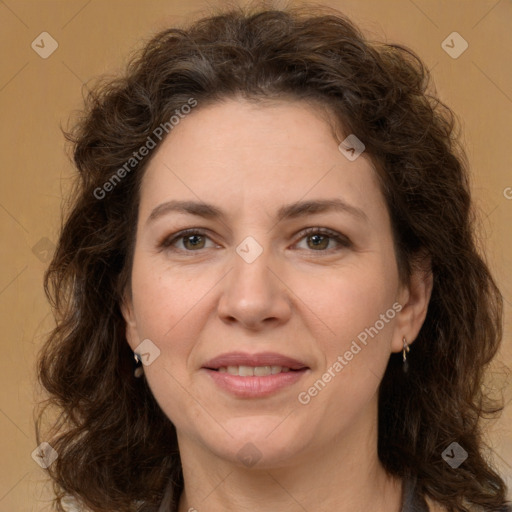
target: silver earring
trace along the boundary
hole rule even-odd
[[[134,374],[135,378],[140,378],[143,374],[142,360],[140,355],[135,353],[134,354],[134,358],[136,362],[135,365]]]
[[[406,354],[407,353],[411,350],[410,349],[409,345],[408,345],[405,337],[403,337],[403,348],[402,352],[403,356],[403,370],[405,374],[406,372],[407,374],[409,365],[408,364]]]

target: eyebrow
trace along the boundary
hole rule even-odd
[[[325,213],[331,211],[349,214],[364,222],[368,222],[368,218],[365,212],[359,208],[349,204],[338,198],[333,199],[327,199],[296,202],[280,207],[277,213],[276,218],[278,222],[285,220],[292,219],[307,215]],[[225,219],[226,215],[221,209],[211,204],[202,202],[173,200],[161,204],[154,208],[145,223],[150,223],[163,216],[172,212],[189,214],[209,219]]]

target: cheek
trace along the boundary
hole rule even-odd
[[[356,264],[335,269],[331,272],[314,276],[301,276],[294,285],[294,291],[301,300],[311,311],[318,321],[319,330],[322,326],[326,333],[324,339],[328,341],[328,345],[337,348],[343,348],[338,343],[355,338],[366,329],[374,325],[392,306],[396,297],[395,276],[394,271],[384,260],[371,263],[370,259],[366,259],[365,264]],[[394,309],[385,319],[395,318]],[[379,321],[378,330],[387,330]],[[385,322],[386,327],[393,322]]]
[[[355,409],[373,396],[387,365],[389,358],[397,310],[395,282],[396,272],[389,260],[376,260],[371,264],[368,258],[365,265],[347,267],[331,273],[328,278],[315,280],[315,286],[308,287],[305,281],[299,291],[305,302],[315,313],[313,321],[317,327],[315,340],[322,354],[323,366],[309,381],[307,386],[314,386],[304,390],[307,394],[303,401],[308,401],[308,396],[315,402],[315,408],[319,405],[334,410],[342,403],[349,407],[351,403]]]
[[[294,325],[302,323],[312,332],[319,347],[325,354],[326,360],[347,350],[352,340],[364,335],[393,304],[395,288],[391,285],[396,281],[396,270],[392,264],[392,254],[387,258],[377,258],[377,252],[328,270],[324,267],[315,269],[299,270],[288,267],[281,276],[293,292],[291,299],[293,309],[291,321]],[[203,324],[201,320],[202,310],[206,316],[216,306],[210,303],[212,296],[218,300],[218,293],[215,289],[223,275],[222,271],[209,271],[203,266],[181,266],[178,270],[165,264],[156,264],[142,257],[135,260],[132,276],[132,286],[137,327],[140,338],[148,338],[165,347],[172,341],[174,353],[190,350]],[[377,328],[385,333],[390,330],[388,321],[382,329],[379,324]],[[228,288],[222,293],[230,293]]]
[[[162,343],[170,338],[174,338],[177,332],[184,329],[188,332],[197,324],[194,319],[197,315],[197,307],[208,291],[213,285],[213,280],[209,279],[205,274],[181,272],[171,268],[163,268],[140,260],[140,264],[134,264],[134,269],[132,275],[133,300],[137,325],[141,335]]]
[[[139,339],[149,339],[158,347],[159,355],[152,363],[144,368],[145,377],[153,395],[163,411],[176,427],[183,427],[188,424],[186,418],[200,417],[202,413],[199,402],[189,390],[189,370],[187,364],[190,354],[198,337],[201,323],[197,318],[200,313],[199,304],[211,287],[208,277],[188,276],[182,272],[177,272],[172,269],[160,269],[148,262],[140,261],[138,265],[134,263],[132,278],[133,301]]]

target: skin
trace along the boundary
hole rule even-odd
[[[400,284],[389,217],[371,160],[365,153],[351,162],[338,149],[339,142],[321,109],[302,101],[285,100],[261,103],[232,99],[195,109],[177,125],[154,154],[143,179],[130,291],[122,307],[127,327],[127,340],[133,351],[146,338],[159,348],[160,355],[143,370],[158,404],[176,427],[185,481],[178,511],[280,510],[399,511],[401,504],[402,482],[387,476],[377,457],[377,391],[391,353],[403,350],[403,336],[411,345],[425,318],[432,287],[432,273],[413,273],[409,285]],[[219,389],[200,368],[209,358],[235,350],[250,352],[274,351],[304,361],[310,369],[298,382],[267,398],[238,399]],[[326,372],[365,328],[372,326],[397,302],[402,308],[306,406],[296,399]],[[297,201],[339,198],[365,212],[366,222],[346,212],[330,211],[277,222],[275,215],[280,206]],[[172,211],[148,221],[154,208],[172,199],[210,202],[226,212],[225,220],[209,219]],[[252,236],[264,251],[250,264],[235,250],[247,236]],[[316,246],[313,234],[303,235],[304,228],[326,228],[350,239],[347,247],[328,237]],[[168,247],[160,247],[158,242],[186,228],[202,228],[208,232],[200,239],[180,238]],[[242,464],[237,454],[249,442],[257,449],[259,459],[253,467]]]

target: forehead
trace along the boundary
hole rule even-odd
[[[202,107],[200,104],[176,126],[158,148],[148,166],[142,182],[141,197],[141,213],[149,215],[148,209],[171,199],[201,200],[225,206],[242,202],[248,207],[264,206],[268,209],[275,209],[276,202],[289,203],[302,199],[339,196],[377,215],[383,215],[381,209],[385,207],[372,162],[364,153],[354,161],[350,161],[338,148],[339,142],[335,136],[332,123],[328,122],[325,109],[302,101],[278,101],[258,103],[232,99]]]

